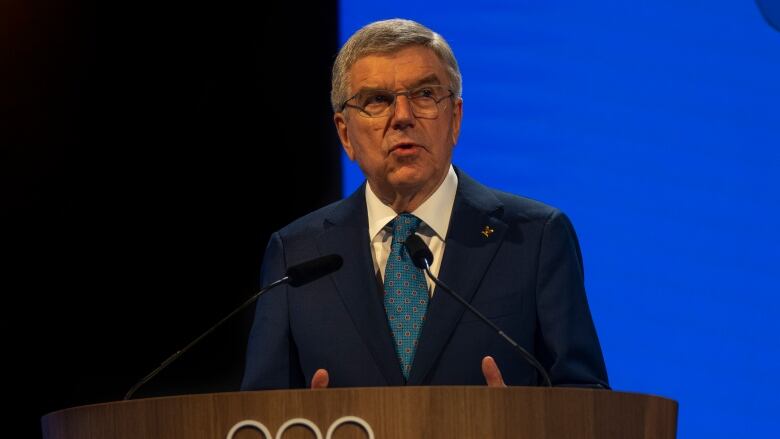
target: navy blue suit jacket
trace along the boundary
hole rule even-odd
[[[408,382],[404,380],[396,353],[370,251],[364,186],[349,197],[299,219],[271,236],[263,262],[262,283],[283,277],[288,266],[328,254],[343,255],[345,265],[333,274],[301,287],[282,286],[263,295],[258,301],[249,341],[242,390],[307,387],[316,369],[328,369],[331,387],[413,385],[482,385],[481,360],[486,354],[494,357],[508,385],[536,385],[541,382],[535,370],[499,336],[443,291],[435,291],[429,306]],[[487,188],[458,170],[459,181],[439,277],[541,361],[555,385],[608,386],[605,365],[585,295],[581,256],[575,232],[565,214],[542,203]],[[486,237],[482,232],[486,225],[495,232]]]

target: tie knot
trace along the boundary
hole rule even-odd
[[[416,231],[421,221],[419,218],[409,213],[403,213],[396,217],[393,222],[393,242],[405,242],[406,238]]]

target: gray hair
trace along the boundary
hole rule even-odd
[[[349,87],[349,68],[362,57],[373,54],[390,54],[415,45],[430,48],[446,66],[454,96],[460,98],[462,90],[462,80],[458,65],[451,48],[441,35],[414,21],[403,19],[390,19],[370,23],[353,34],[339,52],[333,65],[332,76],[331,102],[334,112],[339,112],[343,103],[348,99]]]

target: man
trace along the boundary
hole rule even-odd
[[[606,370],[585,295],[580,251],[573,228],[562,212],[541,203],[484,187],[450,164],[459,133],[463,108],[460,73],[452,51],[442,37],[416,22],[398,19],[374,22],[355,33],[341,50],[334,64],[331,95],[336,129],[348,157],[358,163],[368,182],[349,197],[301,218],[274,234],[267,247],[262,272],[263,283],[282,277],[289,266],[327,254],[342,254],[345,263],[338,272],[301,287],[270,292],[259,299],[248,347],[243,389],[343,386],[432,385],[538,385],[542,380],[513,348],[444,291],[439,291],[409,260],[402,244],[411,233],[417,233],[434,252],[432,271],[537,358],[556,385],[608,387]]]

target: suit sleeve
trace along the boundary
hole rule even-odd
[[[281,285],[260,296],[256,304],[254,319],[248,342],[244,374],[241,386],[242,390],[293,388],[303,387],[305,383],[298,359],[296,346],[291,336],[287,295],[287,285]],[[277,232],[271,238],[265,252],[261,275],[261,284],[265,285],[283,277],[286,269],[283,244]]]
[[[608,387],[607,373],[600,345],[588,305],[584,285],[584,275],[580,248],[572,224],[564,214],[556,210],[546,221],[541,241],[539,257],[539,271],[537,277],[538,336],[537,349],[540,361],[549,372],[553,385],[566,386]]]

